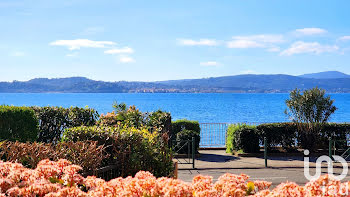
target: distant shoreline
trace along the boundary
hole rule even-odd
[[[251,75],[253,74],[196,79],[174,80],[151,82],[135,82],[121,81],[113,82],[97,81],[82,77],[58,78],[48,79],[50,78],[38,78],[27,81],[0,82],[0,92],[3,93],[288,93],[296,88],[303,90],[318,87],[325,90],[329,93],[350,93],[350,76],[343,73],[326,72],[324,73],[319,73],[297,76],[277,74],[269,75]]]
[[[291,92],[275,92],[277,93],[269,92],[152,92],[154,93],[150,92],[0,92],[0,94],[288,94]],[[327,92],[327,94],[350,94],[350,92]]]
[[[155,111],[160,109],[171,113],[172,119],[176,120],[181,119],[197,120],[202,123],[207,122],[224,122],[228,123],[243,122],[286,122],[288,119],[284,112],[286,108],[285,100],[289,98],[289,94],[285,93],[251,93],[247,94],[243,93],[145,93],[141,94],[135,93],[0,93],[0,104],[19,106],[56,106],[69,107],[74,106],[83,107],[88,106],[98,111],[100,114],[110,112],[114,110],[112,106],[114,102],[125,103],[129,106],[134,105],[142,111]],[[349,122],[350,112],[350,94],[332,94],[331,98],[335,100],[335,105],[338,109],[331,120],[333,122]]]

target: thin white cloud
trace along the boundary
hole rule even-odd
[[[123,47],[125,48],[113,49],[112,49],[104,51],[105,54],[119,54],[126,53],[130,54],[135,52],[134,51],[132,48],[128,47]]]
[[[10,53],[10,56],[17,57],[22,57],[26,55],[24,52],[20,51],[17,51]]]
[[[255,41],[249,40],[232,40],[234,41],[230,41],[227,43],[227,47],[230,48],[261,48],[265,47],[264,45]]]
[[[201,39],[197,41],[196,40],[188,39],[178,39],[178,41],[180,45],[193,46],[215,46],[219,44],[218,41],[211,39]]]
[[[319,28],[305,28],[301,29],[296,29],[295,32],[300,35],[315,35],[327,33],[327,30]]]
[[[258,35],[242,36],[237,36],[231,37],[235,40],[248,40],[255,41],[261,43],[281,43],[285,41],[283,35],[277,34],[262,34]]]
[[[119,56],[119,61],[122,63],[131,63],[136,61],[132,58],[127,56],[121,56],[120,58]]]
[[[287,49],[281,52],[280,55],[290,56],[296,54],[308,53],[315,54],[319,54],[327,52],[334,52],[338,50],[339,48],[338,46],[334,45],[323,45],[317,42],[308,42],[298,41],[296,42],[295,42]]]
[[[350,36],[343,36],[341,37],[337,40],[344,41],[349,41],[350,40]]]
[[[231,38],[234,39],[228,42],[227,43],[227,47],[230,48],[242,48],[240,49],[247,48],[267,48],[270,52],[272,49],[275,50],[279,47],[274,45],[285,42],[283,35],[277,34],[260,34],[260,35],[240,36],[235,36]]]
[[[62,46],[66,47],[70,50],[77,50],[81,48],[104,48],[116,45],[116,43],[111,41],[96,41],[85,39],[77,39],[73,40],[58,40],[50,43],[50,45],[55,46]]]
[[[214,61],[210,61],[206,62],[201,62],[200,65],[203,66],[217,66],[220,64],[218,62]]]

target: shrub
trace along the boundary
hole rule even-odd
[[[100,118],[97,124],[104,127],[108,126],[119,127],[125,127],[123,126],[138,128],[142,128],[146,126],[151,132],[156,131],[160,133],[170,133],[171,129],[171,117],[170,113],[159,110],[154,112],[143,113],[134,106],[130,106],[127,110],[125,104],[114,104],[114,108],[117,109],[117,112],[114,111],[105,115],[103,113]]]
[[[199,121],[192,121],[184,119],[180,120],[174,121],[172,123],[172,129],[171,133],[170,138],[171,139],[173,148],[178,147],[182,147],[183,143],[186,143],[183,140],[192,140],[192,137],[195,137],[195,142],[196,146],[195,149],[197,153],[199,149],[200,139],[200,126],[198,122]],[[187,153],[187,147],[185,148],[180,150],[179,153]],[[183,142],[179,141],[180,140],[182,140],[182,141]],[[177,141],[176,142],[176,143],[173,142]]]
[[[233,125],[229,125],[227,132],[227,139],[226,144],[227,148],[226,150],[231,153],[234,151],[242,151],[246,153],[254,153],[259,151],[259,140],[258,131],[256,127],[257,126],[252,126],[244,124],[231,124]]]
[[[264,137],[266,137],[267,141],[267,145],[269,149],[274,146],[281,146],[284,150],[289,151],[297,148],[296,145],[296,141],[298,132],[296,124],[292,123],[271,123],[267,124],[262,124],[257,126],[257,127],[259,134],[260,140],[263,144]]]
[[[235,131],[239,129],[240,125],[241,124],[232,124],[228,126],[226,133],[226,152],[229,153],[233,153],[236,149],[235,145],[234,147],[235,142],[234,144],[235,136]]]
[[[111,153],[109,157],[103,160],[103,166],[111,165],[115,163],[116,162],[115,160],[117,153],[113,152],[115,151],[116,142],[117,143],[114,133],[117,133],[118,128],[113,127],[85,126],[82,126],[78,127],[74,127],[67,129],[66,130],[63,134],[62,139],[63,142],[75,142],[84,141],[88,140],[95,141],[100,145],[104,145],[106,147],[106,151],[107,153]],[[123,155],[122,157],[116,159],[119,160],[123,158]]]
[[[177,133],[185,129],[187,130],[191,130],[200,133],[200,126],[198,122],[199,121],[194,121],[183,119],[181,120],[173,121],[172,124],[172,131],[175,136],[176,136]]]
[[[244,174],[238,175],[227,173],[219,177],[214,184],[213,177],[209,176],[198,175],[194,177],[191,184],[178,179],[166,178],[157,178],[149,172],[141,171],[137,173],[134,177],[119,178],[108,181],[91,176],[85,178],[78,173],[81,167],[76,165],[72,165],[69,161],[62,159],[56,162],[47,160],[42,160],[34,170],[26,168],[17,163],[5,162],[0,162],[0,168],[2,169],[0,173],[0,196],[37,196],[56,197],[61,196],[65,197],[72,196],[86,197],[91,196],[101,197],[106,196],[138,196],[157,197],[170,196],[179,197],[202,196],[233,196],[237,197],[252,196],[347,196],[348,190],[348,182],[342,182],[326,174],[301,186],[293,182],[282,183],[270,190],[271,182],[255,180],[249,180],[249,176]]]
[[[172,157],[167,145],[166,136],[157,132],[150,132],[145,128],[138,129],[124,126],[125,127],[102,127],[94,126],[92,127],[82,127],[70,128],[65,131],[62,139],[65,141],[96,140],[100,144],[105,145],[110,156],[110,157],[105,160],[104,165],[117,165],[120,171],[119,176],[126,176],[133,175],[140,170],[149,170],[157,176],[168,176],[173,172]]]
[[[334,102],[329,95],[326,95],[325,90],[317,88],[306,90],[302,92],[298,89],[293,90],[290,94],[290,99],[286,99],[286,104],[288,108],[285,112],[296,125],[298,126],[300,142],[302,145],[304,147],[311,150],[317,148],[317,142],[323,126],[330,118],[330,117],[337,109],[333,104]]]
[[[92,176],[84,177],[78,173],[81,167],[77,165],[73,165],[65,159],[61,159],[56,162],[48,160],[41,160],[34,170],[26,168],[17,163],[5,162],[0,162],[1,171],[0,172],[0,196],[18,196],[22,197],[26,196],[51,197],[66,197],[71,196],[82,197],[95,196],[93,197],[116,196],[133,196],[156,197],[170,196],[177,197],[204,196],[234,196],[241,197],[249,195],[265,196],[262,194],[269,194],[270,182],[260,181],[249,181],[249,177],[244,174],[239,175],[227,174],[221,176],[216,183],[212,183],[212,177],[199,175],[193,178],[192,183],[187,183],[182,180],[162,177],[157,179],[151,172],[140,171],[133,177],[119,178],[108,181]]]
[[[114,111],[106,114],[101,114],[97,123],[100,126],[106,127],[107,126],[119,126],[121,125],[121,121],[120,117],[119,119],[117,115]]]
[[[86,108],[72,107],[68,108],[58,107],[53,107],[47,106],[49,107],[30,107],[34,110],[39,122],[39,127],[40,131],[38,141],[47,143],[51,142],[56,143],[61,139],[62,134],[66,128],[80,126],[84,125],[87,126],[91,126],[95,124],[98,117],[98,113],[94,109]]]
[[[170,113],[159,110],[158,110],[154,112],[147,113],[147,125],[151,130],[152,131],[156,131],[160,133],[169,133],[167,134],[171,135],[171,122],[171,115]]]
[[[120,126],[124,127],[125,126],[130,127],[139,128],[145,125],[146,123],[145,117],[143,113],[134,106],[131,106],[127,109],[120,109],[120,110],[116,112],[114,111],[105,115],[103,114],[102,113],[98,122],[100,126]]]
[[[106,147],[103,145],[98,145],[96,141],[81,141],[77,142],[60,142],[55,146],[55,150],[57,154],[56,160],[62,158],[66,159],[74,164],[78,165],[82,167],[82,172],[89,172],[94,171],[99,168],[103,166],[103,160],[109,157],[109,154],[105,151]]]
[[[82,166],[84,172],[88,172],[96,169],[101,167],[103,159],[105,159],[108,155],[104,152],[105,147],[102,145],[98,147],[97,142],[91,141],[84,141],[75,143],[71,142],[65,142],[54,145],[50,143],[41,143],[33,142],[35,143],[26,142],[28,143],[12,142],[2,142],[0,145],[0,158],[5,161],[15,162],[19,162],[23,165],[30,168],[35,168],[40,161],[44,159],[48,159],[56,161],[63,158],[68,160],[74,164]]]
[[[31,141],[35,141],[38,137],[38,123],[34,113],[30,108],[26,107],[20,107],[0,105],[0,140],[20,141],[22,142]]]
[[[114,143],[113,134],[117,132],[119,128],[109,127],[89,126],[82,126],[78,127],[74,127],[66,129],[62,137],[62,141],[68,142],[73,141],[73,142],[89,140],[96,141],[101,145],[103,144],[109,146],[113,144]]]

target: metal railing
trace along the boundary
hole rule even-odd
[[[269,122],[242,122],[238,123],[200,123],[200,130],[201,128],[200,135],[200,148],[225,148],[226,146],[227,129],[230,124],[242,124],[253,125],[257,126],[261,124],[267,123]]]
[[[225,148],[226,146],[226,132],[229,124],[227,123],[200,123],[200,130],[201,128],[200,135],[200,147],[203,148]]]
[[[97,176],[95,177],[103,179],[107,181],[108,181],[112,179],[116,178],[120,176],[121,172],[118,166],[116,165],[109,165],[95,170],[90,172],[85,173],[81,174],[85,177],[90,176]]]

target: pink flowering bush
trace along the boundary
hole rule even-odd
[[[327,175],[323,176],[316,180],[308,183],[304,186],[300,186],[292,182],[282,183],[272,190],[269,189],[271,183],[263,181],[249,181],[249,177],[246,175],[223,174],[214,184],[212,177],[199,175],[194,178],[191,184],[177,179],[163,177],[157,178],[148,172],[142,171],[138,172],[134,177],[118,178],[108,181],[93,176],[89,176],[85,178],[78,173],[82,168],[76,165],[72,165],[68,160],[61,159],[56,162],[45,159],[39,162],[35,169],[28,169],[18,163],[4,162],[0,161],[0,197],[11,196],[32,197],[66,197],[70,196],[77,197],[129,196],[138,197],[158,197],[162,196],[173,197],[212,197],[231,196],[235,197],[252,196],[260,197],[267,196],[271,197],[298,196],[302,197],[321,196],[348,196],[349,191],[348,184],[333,179]]]

